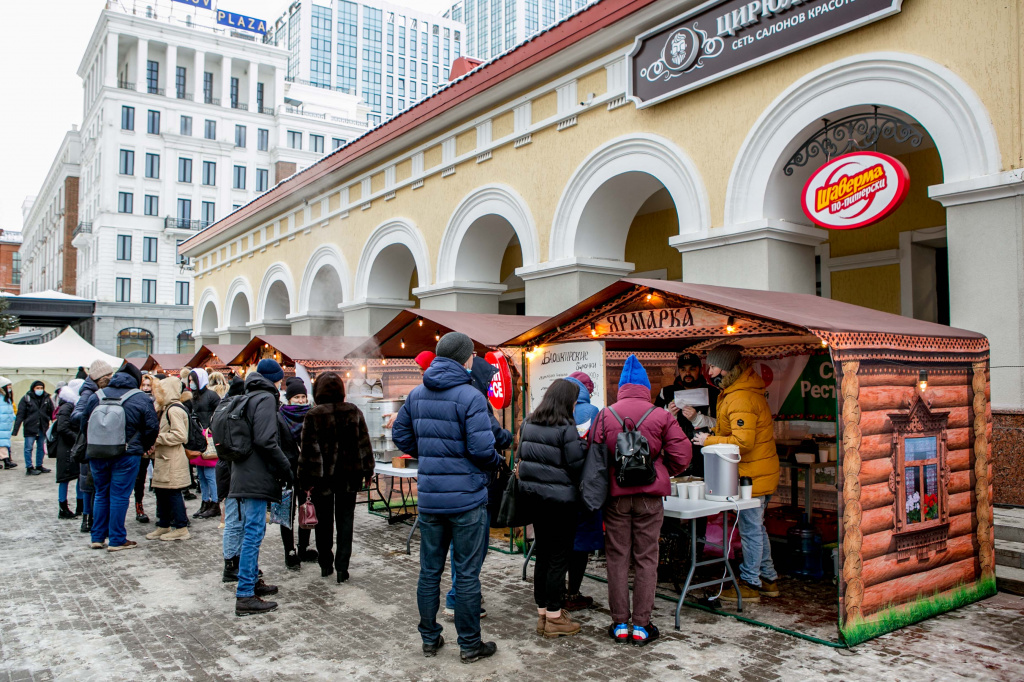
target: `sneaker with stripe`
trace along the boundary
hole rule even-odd
[[[646,626],[640,626],[634,625],[632,629],[632,643],[636,646],[642,647],[656,640],[660,636],[660,632],[657,627],[652,624],[654,623],[650,623]]]
[[[617,644],[625,644],[629,642],[630,633],[629,632],[629,627],[627,623],[612,623],[609,628],[609,635]]]

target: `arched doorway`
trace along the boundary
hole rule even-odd
[[[248,298],[244,292],[238,292],[235,296],[231,303],[229,317],[229,328],[241,328],[248,324],[250,320],[250,304]]]
[[[314,251],[306,265],[300,289],[298,304],[298,314],[291,316],[293,334],[320,336],[327,335],[339,336],[345,333],[343,313],[338,309],[346,299],[349,285],[349,271],[341,251],[334,244],[325,244]]]
[[[254,296],[247,280],[240,276],[233,281],[226,298],[226,326],[220,329],[219,340],[220,344],[243,344],[248,342],[251,337],[249,324],[254,320],[253,305]]]
[[[252,326],[252,334],[257,335],[291,335],[291,324],[287,318],[292,313],[292,280],[288,267],[281,263],[276,263],[267,269],[262,282],[257,302],[258,314],[258,324]]]

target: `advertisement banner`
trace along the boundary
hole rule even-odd
[[[258,19],[235,13],[222,10],[217,10],[217,23],[237,29],[265,35],[267,31],[265,20]]]
[[[796,356],[775,360],[759,361],[757,369],[765,382],[769,405],[777,420],[835,421],[837,393],[835,370],[828,354],[809,356]]]
[[[591,395],[591,403],[600,408],[605,407],[605,344],[599,340],[555,344],[540,347],[535,351],[527,352],[529,393],[529,403],[531,412],[539,405],[547,388],[557,379],[567,378],[572,372],[581,371],[589,375],[594,385],[594,391]]]
[[[802,207],[806,216],[816,224],[827,229],[856,229],[880,221],[899,207],[909,192],[909,174],[905,166],[895,158],[875,152],[854,152],[837,157],[814,172],[805,184],[802,195]]]

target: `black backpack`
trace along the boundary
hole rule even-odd
[[[252,425],[246,414],[247,405],[253,394],[227,397],[222,399],[214,411],[211,421],[211,429],[218,458],[227,462],[241,462],[249,457],[253,450]]]
[[[646,437],[638,430],[643,421],[656,409],[653,405],[634,425],[630,418],[628,426],[610,406],[608,410],[615,418],[622,428],[616,439],[614,460],[616,481],[620,487],[627,488],[644,486],[653,483],[658,476]]]
[[[207,451],[208,444],[205,432],[195,413],[180,403],[171,404],[185,410],[187,415],[188,429],[187,441],[184,444],[184,449],[189,452],[202,454]]]

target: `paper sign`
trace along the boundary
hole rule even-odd
[[[580,371],[589,375],[595,388],[591,396],[591,404],[600,408],[605,406],[605,370],[604,343],[600,341],[584,341],[554,344],[543,346],[527,355],[530,411],[535,410],[539,405],[547,388],[557,379],[564,379],[574,372]]]
[[[674,401],[677,407],[681,409],[686,406],[698,407],[709,405],[709,396],[707,388],[701,388],[697,389],[693,389],[677,390],[674,394]]]

